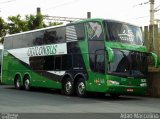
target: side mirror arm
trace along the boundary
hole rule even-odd
[[[114,60],[114,53],[112,49],[108,47],[106,47],[106,49],[108,53],[108,60],[109,62],[113,62]]]
[[[158,57],[155,53],[151,52],[150,51],[150,56],[153,57],[154,61],[154,65],[157,69],[159,62]]]

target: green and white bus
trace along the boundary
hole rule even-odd
[[[148,54],[146,48],[143,44],[143,40],[141,31],[139,27],[126,23],[113,20],[97,19],[87,19],[89,20],[76,21],[76,22],[54,27],[50,27],[36,30],[6,36],[4,42],[4,46],[2,80],[3,84],[14,84],[17,89],[24,87],[25,90],[30,90],[31,87],[42,87],[58,89],[62,90],[67,95],[71,95],[76,94],[81,97],[86,96],[87,92],[94,92],[107,93],[116,96],[126,94],[132,94],[143,95],[146,93],[147,85],[147,58]],[[157,56],[152,53],[155,57]]]

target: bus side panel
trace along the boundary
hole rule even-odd
[[[55,79],[55,75],[53,75],[45,71],[41,71],[33,70],[30,68],[30,66],[19,60],[13,56],[9,54],[6,55],[8,56],[4,56],[3,67],[3,72],[2,79],[3,77],[2,83],[7,84],[14,84],[14,78],[16,74],[20,74],[22,78],[23,79],[26,74],[30,76],[31,84],[31,86],[40,87],[55,88],[59,88],[57,89],[61,88],[61,84]],[[22,84],[23,86],[23,81]],[[50,77],[47,77],[48,76]]]

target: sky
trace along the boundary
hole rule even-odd
[[[18,14],[19,14],[23,17],[26,15],[32,14],[36,14],[36,8],[39,7],[41,8],[41,11],[43,15],[56,16],[66,17],[85,18],[87,17],[87,12],[91,12],[92,19],[93,18],[102,18],[111,19],[128,22],[139,26],[149,25],[149,18],[150,20],[149,14],[150,6],[148,2],[148,4],[138,5],[138,4],[146,2],[150,0],[0,0],[0,16],[5,19],[9,16],[14,16]],[[155,19],[160,19],[160,11],[159,11],[155,13]],[[155,8],[160,5],[160,0],[155,0]]]

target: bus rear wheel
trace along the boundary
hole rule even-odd
[[[85,82],[83,78],[80,78],[77,82],[76,89],[77,95],[80,97],[86,97],[86,89]]]
[[[63,84],[63,88],[64,94],[70,96],[74,94],[74,86],[72,82],[71,77],[70,79],[69,77],[65,79]]]
[[[19,75],[18,74],[15,78],[15,88],[17,89],[21,89],[21,79]]]
[[[25,90],[29,91],[31,88],[30,84],[30,80],[29,76],[25,76],[24,79],[24,86]]]

